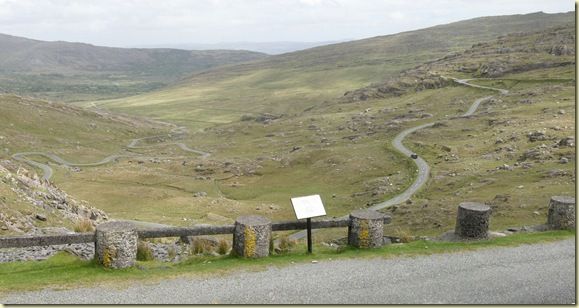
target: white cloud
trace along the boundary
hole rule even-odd
[[[238,0],[103,0],[95,1],[73,0],[0,0],[0,33],[5,33],[40,39],[81,41],[103,45],[128,46],[142,44],[235,41],[322,41],[349,38],[360,38],[399,32],[480,16],[526,13],[537,11],[558,12],[574,10],[574,3],[568,0],[487,0],[483,1],[461,0]]]

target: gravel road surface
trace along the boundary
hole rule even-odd
[[[0,299],[1,303],[52,304],[227,304],[414,304],[575,304],[575,239],[556,242],[507,248],[494,248],[477,251],[385,260],[381,259],[358,260],[354,259],[337,261],[321,260],[317,263],[300,264],[282,268],[270,268],[261,272],[236,273],[216,278],[182,278],[147,284],[137,283],[125,289],[89,288],[61,291],[46,290],[11,295]]]

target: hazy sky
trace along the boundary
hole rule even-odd
[[[128,46],[158,44],[236,42],[243,41],[261,42],[282,41],[321,41],[362,38],[395,33],[482,16],[520,14],[541,11],[548,13],[574,11],[574,1],[570,0],[236,0],[17,0],[0,0],[0,33],[9,34],[44,40],[78,41],[107,46]]]

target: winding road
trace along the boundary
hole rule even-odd
[[[377,210],[389,207],[393,205],[402,203],[406,201],[424,185],[428,180],[430,168],[426,161],[420,157],[413,160],[418,169],[418,174],[413,184],[400,194],[390,199],[372,206],[368,208],[372,210]],[[409,157],[413,152],[404,146],[402,142],[409,135],[419,130],[433,126],[437,122],[432,122],[404,130],[396,136],[392,143],[394,148],[407,157]],[[490,90],[498,91],[503,95],[508,93],[508,90],[489,87],[472,84],[467,82],[474,79],[458,79],[444,76],[442,77],[451,79],[460,84],[472,87]],[[486,96],[475,100],[468,110],[462,115],[459,117],[468,117],[475,113],[482,102],[492,98],[492,96]]]
[[[430,168],[426,161],[420,157],[413,160],[417,167],[418,173],[414,182],[406,190],[390,199],[387,200],[369,207],[372,210],[380,210],[406,201],[424,185],[427,181],[429,176]],[[407,136],[419,130],[433,126],[436,122],[424,124],[404,130],[397,135],[392,142],[393,147],[398,151],[407,157],[409,157],[413,152],[407,148],[402,143]],[[444,78],[451,79],[460,84],[471,87],[497,91],[504,95],[508,93],[508,90],[472,84],[468,82],[474,79],[456,79],[456,78],[441,76]],[[462,115],[459,117],[468,117],[475,113],[482,102],[488,99],[492,98],[492,96],[486,96],[475,100],[468,110]],[[302,230],[289,236],[290,240],[296,240],[304,238],[306,235],[306,231]]]
[[[53,174],[53,169],[48,165],[29,158],[27,156],[42,156],[58,164],[70,167],[92,167],[107,164],[121,158],[127,158],[131,157],[145,159],[155,158],[162,159],[169,159],[175,157],[152,157],[136,154],[113,154],[108,156],[97,162],[91,163],[72,163],[54,154],[43,152],[22,152],[11,155],[13,159],[26,163],[34,167],[40,168],[43,172],[42,179],[49,180]],[[417,167],[418,173],[414,182],[406,190],[390,199],[372,206],[368,209],[378,210],[405,202],[427,182],[429,176],[430,168],[426,161],[420,157],[413,160]],[[184,144],[179,142],[174,142],[144,146],[137,146],[141,141],[163,137],[171,137],[186,134],[186,129],[183,127],[174,127],[168,135],[158,135],[132,139],[125,148],[132,149],[138,149],[174,145],[180,148],[181,150],[199,155],[203,158],[209,157],[210,153],[205,152],[191,148]],[[404,130],[395,137],[392,143],[395,149],[407,157],[409,157],[413,152],[407,148],[402,143],[407,136],[419,130],[433,126],[436,122],[424,124]],[[444,78],[451,79],[459,84],[471,87],[497,91],[503,94],[507,94],[508,90],[478,85],[469,83],[470,79],[459,79],[442,76]],[[493,96],[487,96],[475,100],[470,107],[461,117],[467,117],[475,113],[482,101],[483,102]],[[290,239],[297,240],[305,237],[305,231],[301,231],[291,235]]]
[[[121,158],[133,158],[150,159],[154,158],[163,159],[171,159],[175,157],[153,157],[136,154],[113,154],[108,156],[97,162],[91,163],[72,163],[54,154],[43,152],[21,152],[12,155],[13,159],[26,163],[34,167],[40,168],[43,172],[42,179],[47,181],[53,176],[53,169],[48,165],[29,158],[27,156],[41,156],[53,161],[55,163],[69,167],[92,167],[107,164]],[[210,153],[205,152],[191,148],[184,144],[179,142],[174,142],[159,144],[144,146],[137,146],[138,143],[144,140],[162,137],[172,137],[173,134],[180,135],[185,134],[186,132],[184,127],[177,127],[172,129],[170,134],[166,135],[158,135],[132,139],[126,147],[130,149],[138,149],[162,146],[176,145],[177,146],[184,151],[194,153],[199,155],[203,158],[209,157]]]

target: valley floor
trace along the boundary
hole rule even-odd
[[[268,304],[272,303],[285,304],[436,304],[441,303],[464,304],[571,304],[576,302],[575,275],[575,238],[562,241],[506,248],[495,248],[477,251],[385,260],[381,259],[324,260],[282,268],[273,268],[260,272],[244,272],[216,278],[183,278],[167,280],[152,284],[139,283],[123,289],[101,288],[87,288],[63,291],[47,290],[14,294],[0,299],[2,303],[51,304],[170,304],[227,304]]]

